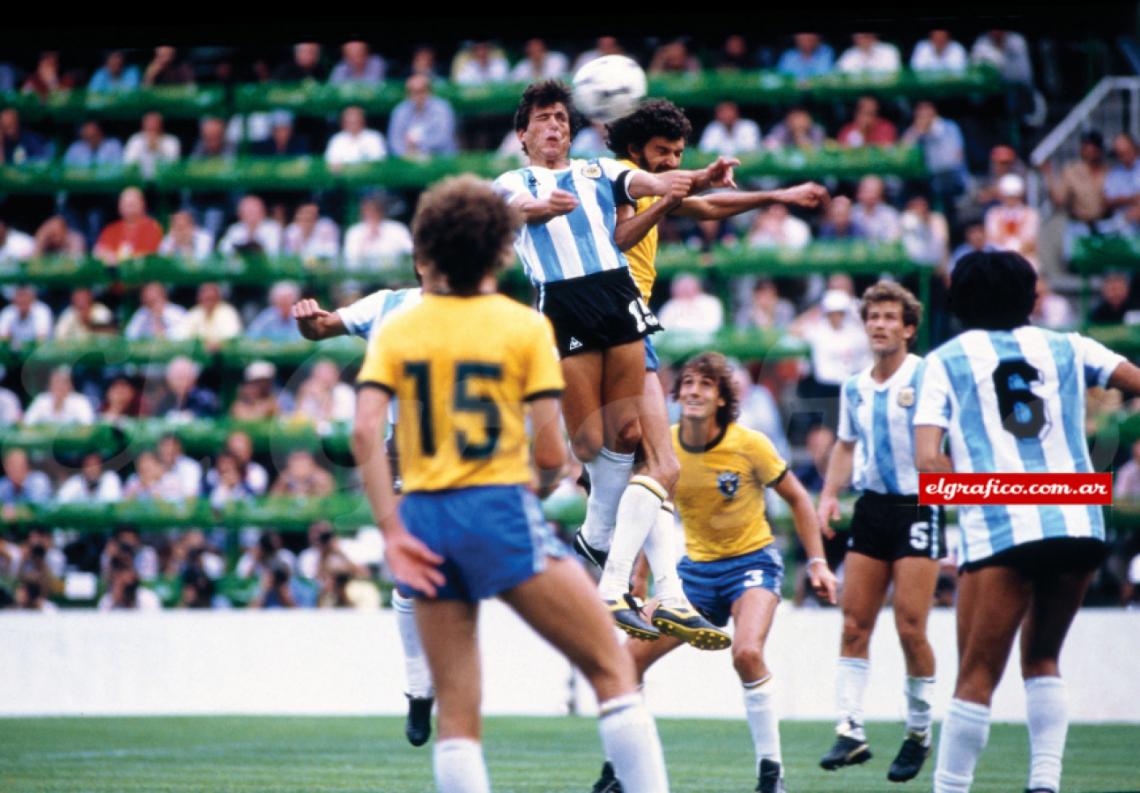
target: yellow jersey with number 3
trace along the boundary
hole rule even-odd
[[[658,247],[658,228],[655,224],[644,237],[624,253],[637,286],[644,301],[649,302],[656,276],[655,259]],[[654,204],[660,198],[657,196],[646,196],[636,200],[636,214],[640,214]],[[624,159],[619,161],[621,165],[634,169],[641,169],[632,160]]]
[[[787,465],[765,435],[731,422],[720,435],[705,447],[695,448],[681,443],[679,425],[673,426],[673,443],[681,468],[674,499],[681,516],[686,538],[686,552],[691,561],[702,562],[739,556],[767,546],[774,538],[765,514],[764,488],[778,483],[787,471]]]
[[[371,339],[357,384],[380,387],[399,400],[396,436],[404,492],[431,491],[490,485],[524,484],[532,481],[523,403],[544,396],[559,396],[564,386],[550,321],[536,311],[502,295],[448,296],[424,293],[422,303],[391,315]]]

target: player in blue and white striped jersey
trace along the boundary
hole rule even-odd
[[[821,760],[821,767],[830,770],[867,761],[871,756],[863,726],[863,701],[869,674],[869,643],[889,586],[894,583],[894,615],[907,672],[904,688],[907,707],[905,741],[887,774],[890,781],[907,781],[918,774],[931,746],[931,704],[935,667],[933,651],[926,637],[926,626],[945,543],[941,510],[917,504],[918,479],[914,461],[913,426],[917,387],[923,366],[921,357],[910,353],[923,309],[912,293],[894,282],[882,281],[864,291],[860,311],[875,360],[871,366],[848,379],[841,390],[838,432],[818,506],[818,518],[825,537],[835,536],[828,522],[839,517],[838,495],[851,482],[860,493],[850,527],[842,604],[844,620],[837,674],[838,725],[835,744]]]
[[[956,265],[949,290],[950,308],[967,330],[927,355],[915,418],[915,459],[920,471],[1073,473],[1093,471],[1085,436],[1085,388],[1104,385],[1140,394],[1140,369],[1090,338],[1028,326],[1038,280],[1032,265],[1017,253],[1002,251],[969,254]],[[1006,664],[1015,634],[1021,628],[1021,670],[1025,683],[1030,745],[1029,793],[1057,793],[1067,727],[1066,690],[1057,665],[1063,641],[1090,582],[1107,551],[1101,507],[991,504],[959,507],[962,542],[958,597],[959,667],[955,693],[942,729],[933,789],[938,793],[961,793],[970,789],[976,764],[988,737],[991,697]],[[944,434],[949,436],[949,457],[942,452]]]

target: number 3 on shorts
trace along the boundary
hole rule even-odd
[[[764,588],[764,571],[759,569],[747,571],[745,577],[743,584],[744,588]]]
[[[930,544],[930,523],[924,521],[911,524],[909,532],[909,540],[910,544],[915,550],[922,551],[926,550]]]
[[[628,309],[629,313],[633,316],[637,324],[637,332],[642,333],[650,326],[657,326],[659,322],[642,298],[639,297],[629,303]]]

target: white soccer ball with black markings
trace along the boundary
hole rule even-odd
[[[592,121],[607,123],[632,113],[647,92],[647,81],[645,73],[635,61],[625,55],[606,55],[588,62],[579,69],[573,79],[573,96],[576,107]]]

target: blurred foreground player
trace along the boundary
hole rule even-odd
[[[1093,471],[1085,436],[1085,389],[1093,384],[1140,394],[1140,369],[1095,341],[1075,333],[1063,334],[1028,325],[1038,279],[1030,262],[1015,252],[969,253],[955,267],[949,291],[950,308],[967,330],[927,355],[915,419],[915,458],[920,471],[1068,473]],[[962,536],[957,610],[959,663],[955,693],[941,731],[933,789],[938,793],[965,793],[972,785],[975,767],[988,739],[991,697],[1004,669],[1016,632],[1021,628],[1021,670],[1025,682],[1030,750],[1028,793],[1058,793],[1068,723],[1065,686],[1057,664],[1063,642],[1093,576],[1107,552],[1103,511],[1098,505],[1007,505],[993,503],[958,507]],[[942,453],[943,435],[949,435],[949,457]]]
[[[387,560],[403,593],[416,597],[415,618],[436,686],[439,706],[438,736],[434,753],[435,780],[441,793],[484,793],[490,789],[480,742],[480,665],[476,632],[479,600],[498,596],[581,669],[595,690],[601,714],[599,725],[604,747],[626,789],[640,793],[662,793],[668,789],[659,738],[634,684],[632,664],[617,642],[606,610],[598,601],[588,577],[551,533],[530,485],[525,407],[529,403],[539,493],[549,492],[559,480],[566,459],[558,402],[563,387],[550,324],[539,314],[496,293],[496,271],[509,260],[511,239],[520,218],[485,183],[469,176],[446,180],[422,196],[413,227],[417,263],[423,276],[424,296],[419,305],[392,316],[372,339],[361,372],[353,445],[373,512],[384,534]],[[396,434],[405,487],[398,512],[383,436],[389,400],[401,401]]]

